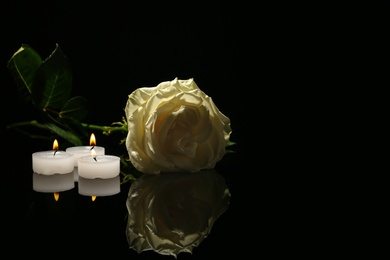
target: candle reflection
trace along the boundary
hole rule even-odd
[[[120,192],[120,177],[119,175],[113,178],[102,179],[98,178],[94,179],[89,179],[79,176],[78,185],[78,191],[80,195],[91,196],[93,196],[93,201],[96,195],[97,196],[107,196],[114,195]]]
[[[73,188],[74,188],[73,172],[66,174],[62,174],[44,175],[34,172],[32,177],[33,179],[33,190],[39,192],[59,192],[69,190]]]

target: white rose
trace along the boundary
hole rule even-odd
[[[231,133],[230,119],[220,112],[211,98],[202,91],[192,79],[180,80],[176,78],[172,81],[163,82],[155,87],[145,87],[137,89],[129,95],[125,110],[128,123],[128,132],[126,145],[132,164],[140,171],[144,173],[154,173],[179,171],[194,172],[204,169],[214,168],[216,163],[224,157],[226,145]]]
[[[151,174],[144,174],[134,182],[130,187],[126,204],[128,211],[128,220],[126,230],[127,239],[130,247],[139,253],[143,251],[152,250],[160,254],[176,256],[181,252],[191,253],[209,234],[215,221],[228,209],[231,195],[223,177],[213,170],[204,170],[194,173],[181,174],[180,172],[173,172],[155,175]]]

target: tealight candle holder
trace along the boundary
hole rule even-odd
[[[86,156],[78,158],[78,172],[79,176],[88,179],[93,179],[97,178],[106,179],[113,178],[119,175],[120,171],[120,159],[118,156],[110,155],[97,155],[95,156]]]
[[[53,150],[36,152],[32,154],[32,164],[33,172],[40,174],[46,175],[61,174],[65,174],[73,172],[74,166],[74,158],[73,154],[63,151],[58,151],[58,143],[56,139],[53,144]]]
[[[68,147],[65,152],[68,152],[74,155],[74,181],[78,181],[79,177],[78,170],[78,159],[81,157],[91,155],[91,152],[94,151],[94,154],[99,155],[104,155],[105,153],[105,148],[100,146],[96,146],[96,139],[94,134],[92,132],[90,139],[90,145],[88,146],[78,146]]]

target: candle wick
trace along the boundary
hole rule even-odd
[[[55,156],[58,150],[55,150],[53,156]]]
[[[95,145],[93,145],[90,149],[90,150],[94,149]]]

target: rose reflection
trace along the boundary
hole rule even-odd
[[[164,173],[155,175],[145,174],[136,180],[130,187],[126,204],[128,211],[128,219],[126,231],[127,239],[130,247],[140,253],[144,251],[151,250],[164,255],[171,255],[175,257],[181,252],[192,253],[193,248],[198,246],[208,235],[217,218],[228,209],[231,195],[223,177],[214,170],[205,170],[193,173]]]

